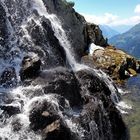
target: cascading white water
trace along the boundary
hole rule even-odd
[[[46,6],[45,8],[44,4],[42,0],[34,0],[33,8],[34,8],[38,11],[41,16],[44,16],[50,20],[54,31],[55,33],[55,35],[64,49],[66,53],[67,60],[73,71],[79,71],[84,69],[88,69],[88,70],[92,71],[102,79],[105,81],[109,88],[112,94],[111,93],[111,97],[114,103],[118,103],[119,101],[118,97],[116,93],[117,93],[117,89],[114,87],[113,82],[104,72],[100,70],[92,69],[89,67],[83,64],[81,64],[77,63],[74,57],[74,55],[72,55],[71,49],[71,45],[64,30],[63,30],[61,21],[60,21],[56,15],[52,14],[51,15],[47,13]],[[100,47],[95,47],[98,48]],[[96,46],[95,44],[94,46]],[[102,48],[101,46],[100,48]]]
[[[79,133],[79,135],[82,139],[83,135],[84,137],[83,132],[84,130],[80,128],[79,127],[78,125],[72,122],[72,120],[67,117],[68,116],[63,115],[59,108],[59,106],[57,98],[56,99],[55,94],[49,94],[40,96],[36,96],[32,98],[30,97],[32,92],[33,94],[36,90],[40,89],[41,91],[42,87],[38,85],[38,86],[21,87],[21,86],[11,91],[10,94],[12,97],[13,102],[12,102],[11,106],[15,106],[14,105],[15,102],[17,106],[19,104],[21,111],[21,113],[16,115],[15,115],[7,120],[8,119],[5,119],[6,123],[6,125],[2,122],[0,122],[0,138],[2,138],[2,140],[4,140],[8,138],[10,140],[18,140],[22,139],[27,140],[42,140],[41,136],[36,134],[29,129],[30,122],[29,119],[29,113],[32,108],[37,104],[33,104],[37,101],[39,102],[39,104],[46,100],[48,102],[50,102],[54,109],[58,111],[58,113],[61,117],[66,123],[68,125],[72,132]],[[14,127],[14,121],[20,127],[20,131],[13,131]],[[28,92],[30,93],[28,96]],[[19,127],[17,126],[16,126],[17,128]],[[20,126],[21,124],[21,128]]]
[[[55,35],[64,49],[66,53],[67,60],[72,69],[74,70],[78,68],[78,70],[80,65],[76,62],[76,61],[74,57],[70,51],[71,47],[69,40],[68,41],[67,36],[65,32],[62,27],[61,22],[57,17],[56,15],[52,14],[48,14],[48,13],[45,6],[44,5],[43,1],[41,0],[34,0],[33,6],[34,10],[35,8],[41,16],[44,16],[51,21],[52,27],[54,31]]]
[[[15,89],[14,89],[9,93],[10,95],[13,98],[13,102],[9,105],[13,106],[14,102],[20,105],[21,113],[13,116],[8,119],[5,118],[6,124],[1,122],[0,123],[0,138],[2,138],[2,140],[8,139],[13,140],[17,140],[21,139],[30,140],[34,139],[37,140],[41,140],[41,138],[40,136],[35,134],[31,131],[27,130],[29,129],[29,123],[30,125],[28,114],[26,113],[26,109],[23,108],[22,105],[26,105],[29,101],[29,99],[26,95],[28,90],[35,90],[41,87],[38,86],[36,87],[30,87],[26,88],[22,87],[18,87]],[[19,127],[20,131],[16,132],[13,131],[13,128],[14,120],[16,124],[16,120],[17,122],[17,128],[19,124]],[[21,129],[20,127],[21,124]]]
[[[9,37],[8,39],[7,37],[7,42],[10,43],[6,45],[10,48],[7,53],[13,52],[17,52],[15,54],[15,56],[10,55],[12,56],[9,55],[11,54],[4,54],[7,55],[11,56],[9,58],[5,60],[2,58],[0,58],[1,63],[0,67],[1,71],[0,73],[7,67],[13,66],[15,68],[18,82],[20,81],[19,75],[20,65],[23,58],[23,55],[19,48],[17,46],[17,42],[18,40],[15,34],[15,31],[11,24],[10,20],[9,19],[8,17],[7,19],[6,17],[7,30]],[[7,17],[11,16],[10,15],[10,14],[7,7],[5,3],[5,0],[1,0],[1,3],[5,10],[6,14]],[[1,46],[4,48],[6,47]]]
[[[13,132],[13,126],[12,128],[13,121],[13,117],[9,118],[10,119],[5,121],[8,121],[5,126],[4,122],[0,122],[0,139],[4,140],[7,138],[11,140],[17,140],[21,139],[30,140],[40,140],[42,139],[39,135],[35,134],[30,130],[29,129],[29,123],[30,125],[29,118],[29,112],[32,106],[32,103],[39,99],[40,103],[42,100],[46,100],[52,104],[54,104],[55,107],[59,108],[59,106],[57,100],[54,96],[55,95],[42,95],[38,97],[33,97],[32,99],[31,95],[32,91],[39,89],[41,90],[43,88],[40,86],[31,86],[27,87],[18,87],[10,91],[9,95],[12,96],[13,100],[12,104],[9,105],[19,105],[20,107],[19,106],[21,113],[19,114],[14,116],[16,119],[20,121],[22,125],[21,130],[17,132]],[[106,74],[101,71],[94,69],[92,69],[85,65],[77,63],[71,51],[71,44],[68,39],[66,34],[62,27],[62,23],[61,22],[56,15],[52,14],[48,14],[45,6],[42,0],[32,0],[31,3],[32,3],[32,7],[30,10],[31,13],[35,8],[37,10],[40,16],[46,16],[44,17],[50,20],[50,21],[55,34],[61,45],[64,48],[66,55],[67,60],[73,71],[78,71],[82,70],[87,69],[91,71],[95,74],[97,75],[105,81],[112,93],[111,96],[112,99],[115,103],[119,101],[116,94],[116,90],[111,80],[106,75]],[[74,122],[73,124],[72,120],[61,114],[61,111],[59,110],[60,115],[65,121],[71,130],[77,133],[78,133],[82,140],[83,134],[83,130],[77,126]],[[26,23],[29,21],[24,21],[20,28],[23,30],[24,34],[23,38],[27,38],[32,44],[32,39],[27,30],[26,29]],[[18,65],[14,68],[19,72],[19,64],[20,64],[23,57],[22,54],[19,61],[18,59]],[[15,42],[11,42],[11,46],[16,45],[17,40],[13,41]],[[39,20],[36,20],[36,22],[41,28],[41,24]],[[30,20],[35,17],[29,17],[24,20]],[[10,29],[12,25],[8,25],[10,31],[15,32]],[[90,125],[94,127],[94,124]],[[28,92],[30,92],[29,96]],[[3,0],[3,4],[4,2],[4,0]]]

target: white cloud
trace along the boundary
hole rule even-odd
[[[116,15],[114,15],[110,13],[105,13],[103,16],[99,16],[87,14],[82,14],[85,18],[87,21],[88,22],[94,23],[97,24],[109,24],[117,20],[118,18],[118,16]]]
[[[140,14],[140,4],[136,5],[136,6],[134,10],[135,13]]]
[[[119,19],[111,23],[109,24],[113,26],[122,25],[134,25],[140,23],[140,16],[132,16],[132,17],[124,19]]]
[[[101,16],[99,16],[91,14],[82,14],[85,18],[87,21],[88,22],[94,23],[97,24],[105,24],[111,26],[126,25],[134,25],[140,23],[140,4],[136,5],[136,6],[134,10],[134,16],[128,17],[130,18],[125,18],[123,19],[121,18],[117,15],[115,15],[111,13],[105,13]]]

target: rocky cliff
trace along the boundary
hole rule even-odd
[[[107,41],[103,38],[101,30],[97,25],[86,23],[85,19],[74,10],[72,4],[68,3],[64,0],[34,0],[30,1],[18,0],[1,0],[0,3],[0,41],[0,49],[1,53],[0,58],[1,64],[0,85],[1,83],[0,93],[0,139],[17,140],[23,139],[44,140],[125,140],[129,140],[129,135],[128,131],[123,121],[120,113],[116,107],[120,99],[118,91],[112,80],[103,72],[79,63],[81,56],[86,53],[91,43],[105,47],[108,45]]]

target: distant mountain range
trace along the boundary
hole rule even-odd
[[[110,26],[111,28],[122,34],[123,33],[127,32],[127,31],[133,27],[133,25],[117,25],[115,26]]]
[[[99,25],[99,26],[103,33],[104,37],[107,37],[108,39],[116,35],[122,34],[123,33],[127,31],[133,27],[132,25],[119,25],[113,26],[103,25]]]
[[[119,34],[120,33],[110,27],[106,25],[99,25],[100,29],[102,30],[103,36],[109,39],[110,38],[114,36]]]
[[[109,39],[109,43],[116,46],[116,47],[124,50],[130,54],[138,58],[140,58],[140,23],[136,25],[126,32],[122,34],[118,35],[115,36]]]

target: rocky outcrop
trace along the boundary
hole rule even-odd
[[[127,54],[121,50],[114,48],[116,47],[109,46],[104,49],[98,49],[94,51],[92,55],[85,56],[82,58],[83,62],[93,67],[97,66],[96,67],[101,69],[111,76],[117,83],[119,83],[128,78],[132,76],[138,75],[136,74],[139,73],[139,68],[140,66],[138,61],[133,57]]]
[[[74,54],[75,52],[75,58],[76,56],[79,60],[82,55],[86,47],[87,43],[85,41],[84,35],[84,31],[86,24],[86,22],[83,16],[82,16],[74,10],[73,5],[70,5],[72,4],[65,1],[67,0],[44,0],[44,2],[49,13],[52,13],[58,15],[58,16],[61,20],[63,27],[67,33],[68,36],[71,43],[71,47],[72,47]]]
[[[93,43],[100,46],[104,47],[108,46],[108,44],[107,40],[105,40],[102,34],[102,32],[99,27],[98,25],[90,23],[87,23],[85,29],[84,33],[85,39],[87,43],[87,47],[88,46],[92,43]]]

